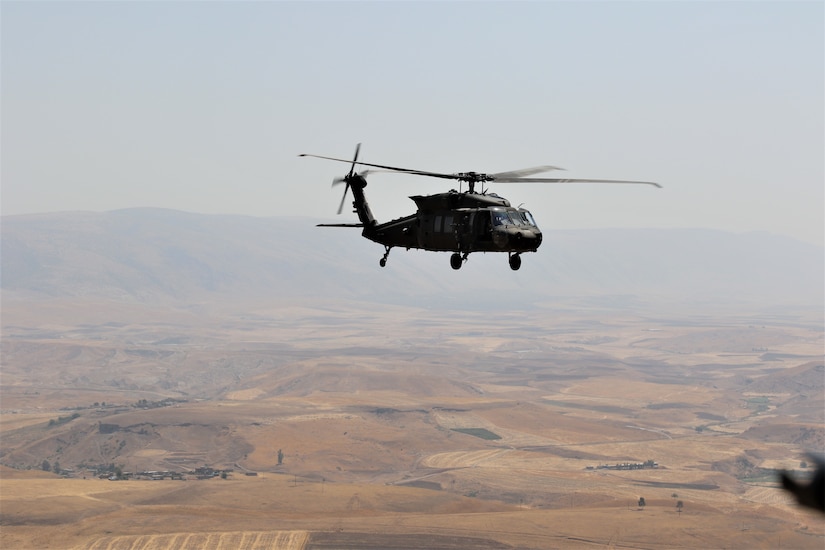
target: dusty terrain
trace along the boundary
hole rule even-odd
[[[342,303],[255,305],[222,310],[202,306],[164,311],[133,305],[92,304],[78,299],[37,303],[9,300],[3,302],[0,481],[0,544],[4,548],[75,548],[79,549],[224,548],[822,548],[825,540],[824,518],[799,508],[776,486],[776,469],[791,469],[800,477],[811,474],[805,452],[825,449],[825,376],[821,312],[789,311],[750,314],[728,311],[663,315],[653,307],[622,310],[577,303],[537,305],[533,310],[476,312]],[[94,467],[113,464],[122,472],[166,471],[187,472],[206,466],[228,474],[212,478],[100,480]],[[657,468],[620,470],[603,466],[656,462]],[[61,474],[42,471],[43,462],[60,465]]]

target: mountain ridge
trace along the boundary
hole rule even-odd
[[[471,307],[506,304],[509,299],[526,304],[572,296],[628,296],[649,300],[761,302],[765,304],[822,304],[825,275],[825,249],[787,237],[764,233],[736,234],[712,229],[619,229],[545,230],[544,243],[537,254],[525,254],[521,271],[510,271],[504,254],[472,254],[461,271],[449,269],[448,255],[394,248],[385,269],[378,267],[382,247],[361,238],[359,230],[316,228],[318,220],[298,217],[260,218],[237,215],[201,214],[154,208],[136,208],[103,212],[65,212],[2,217],[2,288],[4,295],[49,298],[83,297],[109,300],[182,303],[205,300],[254,299],[263,295],[273,299],[347,299],[371,302],[432,306],[449,304]]]

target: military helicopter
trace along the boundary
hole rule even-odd
[[[309,154],[298,155],[352,164],[344,177],[333,180],[333,186],[345,184],[344,193],[338,211],[341,215],[347,194],[351,188],[354,199],[352,205],[361,223],[318,224],[319,227],[349,227],[362,228],[362,236],[385,246],[385,252],[379,263],[381,267],[385,267],[391,248],[398,247],[451,252],[450,264],[453,269],[459,270],[472,252],[507,252],[511,269],[518,270],[521,266],[521,253],[536,252],[542,241],[542,234],[530,212],[522,207],[512,207],[508,200],[483,188],[485,183],[575,183],[579,182],[660,185],[654,182],[588,179],[532,178],[525,176],[562,169],[554,166],[544,166],[491,174],[472,172],[448,174],[395,167],[358,161],[361,143],[358,143],[352,160]],[[372,213],[365,197],[366,177],[370,169],[357,174],[355,166],[364,166],[386,171],[436,178],[456,180],[467,185],[468,191],[455,190],[426,196],[411,196],[417,207],[417,213],[379,224]],[[476,184],[482,184],[481,192],[476,191]]]

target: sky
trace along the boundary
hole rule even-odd
[[[825,2],[743,2],[266,2],[213,1],[53,2],[3,0],[0,4],[0,201],[3,216],[73,210],[102,211],[136,207],[161,207],[201,213],[307,217],[339,222],[356,221],[353,213],[335,215],[342,192],[329,184],[348,170],[348,165],[297,156],[302,152],[349,159],[360,142],[362,161],[436,172],[497,172],[548,164],[564,167],[563,177],[657,181],[663,188],[598,184],[500,184],[489,189],[531,210],[542,229],[702,227],[739,232],[764,231],[825,245]],[[398,174],[372,174],[366,192],[379,222],[415,212],[409,196],[447,191],[451,182]]]

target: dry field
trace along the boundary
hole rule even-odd
[[[4,548],[147,549],[159,548],[709,548],[822,548],[825,543],[824,517],[798,508],[776,485],[775,469],[790,469],[807,476],[805,452],[825,449],[825,398],[821,315],[807,313],[688,315],[666,318],[651,311],[619,312],[594,308],[540,308],[530,312],[436,312],[398,307],[377,307],[368,311],[347,305],[249,308],[242,314],[196,309],[163,314],[138,308],[120,310],[51,303],[35,308],[4,304],[0,403],[0,544]],[[89,467],[112,464],[127,472],[175,470],[184,473],[203,466],[229,471],[226,479],[98,480]],[[601,466],[656,461],[658,468],[617,470]],[[71,470],[68,478],[41,470],[42,461]]]

